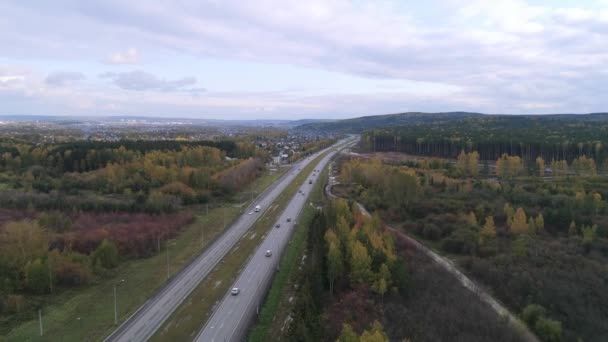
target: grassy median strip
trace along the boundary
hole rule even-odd
[[[174,274],[180,270],[214,239],[224,231],[224,221],[228,224],[241,214],[246,205],[236,205],[227,204],[223,207],[210,207],[207,214],[205,206],[201,207],[200,214],[195,216],[195,221],[183,229],[178,236],[162,247],[160,253],[148,258],[131,260],[121,263],[117,268],[110,271],[102,280],[83,288],[63,291],[51,298],[51,304],[42,308],[42,318],[44,335],[40,337],[38,317],[15,328],[4,338],[8,341],[46,341],[50,340],[71,341],[97,341],[102,339],[114,330],[114,302],[113,287],[117,284],[117,308],[119,325],[166,283],[167,273],[167,244],[170,264],[170,273]],[[286,170],[279,170],[278,172],[266,173],[255,181],[250,187],[242,192],[242,198],[249,201],[251,189],[264,189],[275,181]]]
[[[192,340],[209,318],[214,307],[219,304],[231,285],[235,280],[251,255],[259,245],[268,232],[272,228],[273,224],[295,194],[302,183],[308,179],[309,175],[319,162],[329,152],[325,152],[315,159],[294,179],[254,225],[200,284],[161,327],[151,339],[151,341],[185,341]]]
[[[276,341],[280,336],[284,336],[286,320],[290,311],[292,305],[290,292],[293,292],[293,287],[288,285],[294,284],[299,265],[305,250],[309,225],[312,220],[317,209],[307,204],[303,210],[298,221],[298,226],[289,244],[281,261],[280,268],[281,270],[274,279],[269,292],[266,298],[256,324],[253,326],[248,339],[251,342],[259,342],[271,340]],[[320,205],[323,198],[323,189],[325,185],[328,172],[326,167],[320,175],[320,179],[315,185],[310,197],[310,201],[316,205]],[[267,337],[272,335],[272,340]]]

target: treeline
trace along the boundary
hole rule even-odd
[[[353,341],[365,341],[373,335],[380,341],[388,341],[379,323],[384,294],[404,292],[407,286],[408,278],[404,260],[396,254],[392,235],[386,231],[378,218],[368,218],[360,214],[357,209],[351,209],[346,201],[338,200],[333,202],[314,218],[310,226],[307,244],[306,270],[299,289],[294,310],[294,319],[290,326],[288,336],[291,341],[334,341],[338,338],[356,337]]]
[[[538,116],[488,116],[454,120],[450,120],[420,123],[371,130],[364,133],[361,140],[363,148],[369,151],[393,151],[411,154],[449,158],[456,158],[462,150],[466,152],[477,151],[481,160],[496,160],[504,154],[521,157],[525,162],[534,162],[537,157],[541,157],[545,160],[565,160],[570,162],[581,156],[593,158],[601,165],[608,155],[605,147],[608,143],[608,136],[604,133],[608,127],[608,121],[591,121]]]
[[[140,156],[153,151],[178,151],[188,147],[212,147],[222,151],[226,155],[230,156],[242,154],[238,147],[247,147],[230,140],[212,141],[144,140],[100,141],[89,141],[84,140],[66,143],[45,145],[39,144],[35,145],[23,143],[0,143],[1,166],[16,171],[34,166],[41,166],[59,173],[68,172],[85,172],[100,169],[113,162],[122,162],[135,156]],[[251,154],[246,157],[254,156]]]
[[[129,143],[136,148],[130,149],[122,145],[114,149],[85,149],[96,146],[93,142],[74,143],[50,148],[16,144],[12,147],[20,151],[14,158],[12,153],[6,152],[0,158],[0,171],[4,171],[3,177],[9,188],[0,194],[0,205],[9,208],[26,208],[30,206],[40,209],[114,211],[131,211],[164,212],[177,210],[182,204],[205,203],[213,196],[229,196],[259,176],[265,165],[259,158],[233,159],[227,158],[226,153],[216,147],[180,145],[176,142],[159,141],[155,142],[142,141]],[[231,142],[223,145],[235,146],[238,155],[256,154],[256,149],[250,143],[240,142],[236,144]],[[80,172],[66,172],[66,165],[73,165],[72,169]],[[91,196],[90,193],[109,195],[105,197]]]

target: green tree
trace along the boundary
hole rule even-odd
[[[545,342],[560,342],[562,339],[562,331],[561,322],[544,317],[540,317],[536,322],[534,326],[534,330],[541,340]]]
[[[42,294],[48,292],[51,286],[50,282],[50,278],[49,269],[48,265],[39,258],[31,262],[26,265],[24,270],[26,283],[28,288],[32,291],[37,294]]]
[[[531,234],[535,234],[537,230],[534,218],[533,217],[529,217],[528,222],[528,232]]]
[[[535,226],[537,231],[542,231],[544,228],[544,218],[542,214],[543,213],[539,213],[535,220]]]
[[[369,281],[371,274],[371,257],[369,256],[367,248],[362,243],[357,240],[355,240],[353,244],[351,258],[351,281],[354,283],[363,283]]]
[[[388,342],[389,340],[383,329],[383,327],[380,322],[374,321],[369,329],[363,332],[360,338],[360,342]]]
[[[336,242],[333,241],[329,243],[327,256],[328,270],[327,269],[330,286],[330,293],[333,294],[335,280],[343,276],[344,270],[344,260],[340,246],[336,244]],[[339,243],[339,240],[336,239],[337,243]]]
[[[578,230],[575,221],[571,221],[570,226],[569,224],[568,235],[570,236],[574,236],[578,235]]]
[[[343,327],[340,335],[337,340],[337,342],[359,342],[359,338],[355,331],[353,330],[352,326],[346,323],[343,323]]]
[[[91,259],[94,265],[98,265],[106,269],[113,268],[117,266],[119,261],[119,257],[118,250],[115,244],[111,241],[104,239],[100,245],[97,248],[91,255]]]

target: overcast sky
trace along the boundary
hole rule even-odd
[[[489,0],[400,1],[232,0],[153,1],[145,0],[17,0],[0,1],[0,114],[75,115],[81,116],[128,115],[233,119],[250,118],[296,119],[301,118],[340,118],[407,111],[451,111],[462,110],[489,113],[578,113],[608,111],[608,0],[549,1]]]

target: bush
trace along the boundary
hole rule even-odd
[[[523,309],[521,317],[524,322],[530,327],[534,327],[539,318],[546,315],[546,309],[540,305],[536,304],[529,304]]]
[[[558,342],[562,340],[561,338],[562,332],[561,323],[557,321],[543,317],[540,317],[534,326],[534,331],[542,341],[547,342]]]
[[[119,261],[118,258],[119,256],[117,247],[114,243],[106,239],[104,239],[97,249],[92,253],[91,258],[94,265],[101,266],[106,269],[113,268],[117,266]]]
[[[472,254],[476,250],[477,244],[476,234],[472,231],[468,229],[464,228],[459,228],[453,232],[447,237],[442,241],[441,248],[445,251],[449,253],[460,254]]]

